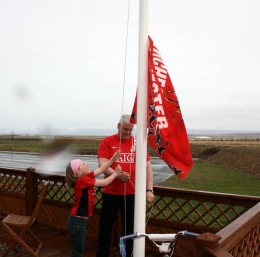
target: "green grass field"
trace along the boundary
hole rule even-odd
[[[256,196],[260,196],[260,179],[252,175],[247,174],[239,170],[228,167],[223,165],[210,163],[206,161],[196,161],[192,169],[187,177],[183,180],[179,181],[176,176],[172,176],[172,177],[159,184],[160,186],[175,187],[175,188],[188,189],[205,191],[235,194]]]

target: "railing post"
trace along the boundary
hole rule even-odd
[[[198,247],[199,250],[200,248],[200,252],[199,256],[202,257],[233,257],[233,255],[232,255],[220,247],[219,242],[219,241],[221,238],[221,237],[215,234],[209,233],[205,233],[203,234],[202,234],[197,238],[199,243],[202,247]]]
[[[37,179],[35,175],[35,168],[31,167],[30,167],[25,170],[27,170],[26,177],[26,215],[31,215],[38,199],[38,186]]]

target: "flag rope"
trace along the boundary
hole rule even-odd
[[[129,27],[130,8],[131,0],[128,0],[127,17],[126,31],[125,42],[125,47],[124,64],[123,77],[122,94],[121,113],[122,116],[124,112],[124,107],[125,89],[126,72],[127,60],[128,41]],[[124,215],[124,220],[125,226],[124,231],[126,231],[126,214],[127,216],[126,207],[126,182],[124,182],[124,210],[125,208]],[[118,135],[120,136],[119,145],[119,149],[121,149],[121,141],[122,141],[121,137],[121,133]],[[131,167],[132,163],[130,163],[130,175],[131,173]]]
[[[121,114],[123,114],[124,108],[124,101],[125,87],[126,71],[127,58],[128,42],[129,26],[129,20],[130,4],[131,0],[128,0],[128,4],[127,17],[126,34],[125,43],[125,51],[124,62],[123,79],[123,84],[122,99]]]

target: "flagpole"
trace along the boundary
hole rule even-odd
[[[145,233],[146,202],[146,164],[147,142],[147,86],[148,78],[147,80],[148,68],[148,0],[139,0],[139,35],[138,70],[137,115],[137,145],[136,152],[137,150],[136,169],[135,196],[134,228],[134,232]],[[145,257],[145,237],[141,237],[135,240],[134,241],[133,257]]]

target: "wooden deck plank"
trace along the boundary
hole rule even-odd
[[[40,225],[35,225],[32,230],[35,234],[41,239],[44,245],[40,254],[40,257],[70,257],[71,246],[69,237],[68,233],[60,230],[56,230],[52,228]],[[95,257],[97,246],[97,240],[90,240],[86,239],[86,252],[84,257]],[[6,247],[1,238],[7,235],[2,227],[0,228],[0,255],[1,257]],[[8,257],[28,257],[29,255],[20,247],[18,247],[18,254],[10,253]],[[110,257],[121,257],[119,251],[119,247],[112,247],[110,254]],[[152,257],[151,255],[147,256],[148,257]]]

